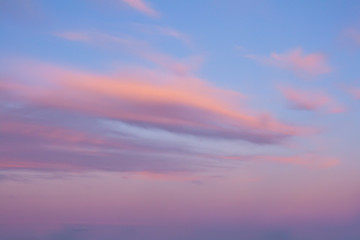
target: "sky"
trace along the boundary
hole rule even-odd
[[[183,1],[148,0],[0,0],[0,239],[5,240],[143,240],[320,240],[360,240],[360,126],[360,2],[353,0],[303,1],[257,0],[205,0]]]

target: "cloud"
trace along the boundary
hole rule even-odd
[[[235,45],[235,47],[234,47],[237,51],[244,52],[246,50],[244,46],[239,45]],[[248,55],[249,58],[251,58],[251,55]]]
[[[301,154],[303,155],[287,156],[266,156],[262,157],[263,159],[275,162],[282,163],[289,163],[293,164],[306,166],[311,168],[322,169],[328,168],[336,166],[340,164],[340,160],[337,158],[333,157],[323,156],[315,154]]]
[[[39,2],[28,0],[22,0],[17,2],[13,1],[0,1],[0,16],[3,18],[21,23],[32,24],[38,24],[49,19],[45,11]]]
[[[180,173],[180,174],[157,173],[149,172],[135,172],[133,173],[132,173],[131,177],[142,178],[153,180],[164,181],[184,181],[195,182],[202,182],[200,181],[204,178],[202,176],[189,174]]]
[[[242,155],[244,156],[238,155],[237,156],[231,155],[227,156],[225,155],[221,156],[217,156],[218,159],[229,161],[248,161],[265,162],[267,161],[275,163],[283,163],[297,165],[315,169],[321,169],[333,167],[337,165],[341,162],[338,158],[334,157],[322,156],[321,154],[313,153],[302,153],[300,154],[294,154],[282,155],[270,154],[264,155],[264,154]]]
[[[297,48],[287,52],[283,54],[273,53],[268,57],[261,57],[254,55],[246,55],[244,56],[250,59],[253,59],[262,63],[265,64],[284,69],[290,70],[299,75],[304,76],[317,76],[325,74],[331,72],[331,68],[328,64],[324,55],[320,53],[304,54],[302,48]]]
[[[79,120],[77,114],[71,114],[61,111],[57,113],[65,119],[71,119],[72,127],[63,122],[54,112],[39,107],[30,109],[26,107],[19,110],[18,115],[14,109],[1,118],[2,124],[0,128],[0,149],[2,153],[0,157],[0,170],[23,170],[40,171],[39,176],[49,178],[40,174],[47,173],[62,174],[66,172],[111,171],[131,173],[131,177],[135,176],[172,181],[201,181],[207,175],[199,175],[199,172],[212,172],[212,169],[231,169],[235,162],[244,161],[264,160],[264,156],[238,155],[220,155],[216,149],[212,151],[202,148],[200,143],[186,145],[180,142],[175,142],[168,138],[164,138],[163,134],[156,133],[156,137],[148,138],[147,130],[138,128],[138,134],[129,134],[135,130],[122,131],[111,126],[107,126],[94,122],[82,130],[80,125],[88,125],[82,116]],[[0,180],[23,181],[30,181],[36,176],[30,175],[21,179],[15,175],[0,176]],[[47,118],[45,122],[41,116],[48,116],[55,115],[56,121]],[[28,114],[34,112],[43,112],[37,117]],[[286,163],[299,164],[290,160]],[[185,143],[192,139],[184,138]],[[212,145],[207,145],[210,150]],[[199,142],[199,140],[189,142]],[[222,152],[227,151],[223,148]]]
[[[99,170],[106,171],[137,172],[141,171],[148,172],[162,173],[175,172],[191,172],[202,167],[201,166],[207,159],[199,157],[190,150],[181,149],[181,147],[175,148],[170,145],[159,147],[156,143],[144,140],[127,135],[115,132],[95,122],[86,128],[81,130],[81,127],[77,126],[70,127],[63,123],[61,119],[53,122],[49,119],[46,121],[36,118],[29,118],[20,114],[12,117],[3,117],[1,120],[2,124],[0,128],[0,149],[2,153],[0,160],[0,169],[12,169],[25,170],[78,172]],[[79,120],[73,115],[63,112],[58,113],[75,122]],[[25,112],[41,111],[45,114],[55,114],[40,108],[28,110]],[[13,115],[14,110],[12,110],[7,116]],[[188,161],[193,161],[190,165]],[[81,125],[82,118],[79,122]]]
[[[273,155],[250,155],[222,155],[216,150],[210,151],[194,145],[187,146],[180,143],[175,143],[159,134],[153,139],[146,139],[146,130],[139,132],[139,136],[123,131],[118,132],[111,128],[106,128],[102,125],[91,124],[90,129],[82,130],[58,125],[65,124],[59,119],[55,122],[51,122],[48,118],[46,122],[40,119],[29,119],[21,114],[15,117],[1,119],[3,124],[0,130],[0,150],[2,154],[0,158],[0,170],[26,170],[39,171],[45,173],[49,172],[57,174],[67,172],[110,171],[131,173],[130,177],[141,177],[171,181],[200,181],[208,176],[198,172],[212,172],[212,169],[231,169],[240,161],[270,161],[316,168],[329,167],[338,163],[333,160],[314,155],[308,156],[294,156],[282,157]],[[0,180],[25,181],[30,181],[34,176],[19,178],[15,175],[0,176]],[[65,112],[59,112],[75,122],[77,119]],[[45,111],[44,116],[52,113]],[[39,172],[39,176],[49,178],[49,176],[42,176]],[[39,108],[35,111],[43,111]]]
[[[61,38],[72,41],[86,42],[89,43],[91,42],[91,38],[86,34],[77,32],[61,32],[57,33],[54,33],[54,35],[60,38]]]
[[[156,50],[152,47],[146,42],[128,36],[124,36],[120,37],[102,33],[98,32],[80,32],[69,31],[65,32],[57,32],[53,35],[67,40],[80,42],[96,46],[101,48],[108,49],[112,51],[121,51],[130,53],[130,54],[150,62],[167,70],[174,72],[178,74],[186,74],[196,69],[201,63],[203,59],[199,56],[193,56],[186,59],[182,60],[177,59],[169,55]]]
[[[338,103],[330,96],[322,92],[311,91],[307,91],[281,86],[279,89],[287,101],[290,108],[298,110],[317,111],[324,110],[329,113],[340,113],[345,111],[346,109]]]
[[[179,31],[169,27],[167,27],[156,25],[146,24],[134,23],[133,25],[139,29],[140,30],[147,33],[153,33],[170,37],[174,38],[180,41],[184,44],[191,47],[192,43],[189,37],[185,34]]]
[[[222,153],[233,154],[233,150],[221,149],[221,153],[211,146],[227,141],[240,142],[238,148],[251,144],[251,148],[258,153],[254,146],[281,146],[290,138],[314,132],[313,130],[280,122],[269,113],[261,113],[246,107],[246,98],[237,92],[219,88],[204,80],[191,75],[181,75],[166,71],[137,67],[117,70],[107,74],[102,74],[62,67],[46,63],[28,60],[8,60],[3,65],[0,76],[0,122],[0,152],[0,169],[6,169],[77,172],[88,171],[110,171],[152,173],[160,174],[146,176],[174,179],[166,174],[179,173],[175,179],[186,180],[194,178],[183,173],[198,172],[220,167],[225,168],[230,167],[233,158],[222,157]],[[238,150],[236,155],[244,160],[252,159]],[[207,145],[202,143],[206,140],[210,140]]]
[[[171,28],[166,27],[162,27],[158,26],[156,28],[161,34],[175,38],[179,40],[188,45],[192,44],[191,43],[190,40],[188,36],[178,31]]]
[[[159,17],[161,14],[150,6],[151,5],[147,3],[143,0],[120,0],[125,3],[132,8],[140,12],[151,17]]]
[[[128,37],[118,37],[100,33],[80,32],[62,32],[55,35],[65,39],[113,49],[121,47],[133,54],[154,63],[158,68],[150,68],[138,66],[129,66],[104,73],[76,69],[33,60],[15,59],[4,59],[0,75],[0,109],[3,113],[1,120],[0,132],[5,138],[0,139],[0,145],[4,153],[0,159],[0,169],[18,169],[48,171],[115,171],[137,173],[144,177],[186,181],[199,179],[188,173],[203,171],[220,167],[227,168],[237,161],[250,161],[272,157],[272,162],[278,162],[274,153],[267,154],[264,146],[276,146],[280,152],[286,152],[284,146],[291,138],[316,133],[312,128],[295,126],[278,120],[271,113],[258,111],[247,107],[247,98],[238,92],[220,88],[207,81],[195,76],[190,70],[178,70],[175,66],[183,64],[193,67],[193,63],[183,62],[153,49],[145,42]],[[315,98],[315,103],[320,102],[317,106],[310,106],[299,97],[295,99],[298,107],[314,109],[330,102]],[[235,151],[228,149],[229,142],[240,144],[237,148],[251,145],[247,151]],[[296,158],[286,161],[302,165]],[[214,141],[207,145],[202,143],[206,140]],[[213,145],[228,146],[220,149]]]
[[[360,46],[360,32],[357,30],[353,28],[350,28],[345,31],[346,36],[354,43],[358,46]]]
[[[349,91],[348,92],[356,99],[360,100],[360,88],[352,88],[347,90]]]
[[[182,76],[149,69],[137,69],[132,72],[123,71],[113,75],[101,75],[68,69],[41,63],[28,62],[14,68],[22,68],[26,78],[38,80],[26,83],[5,81],[0,83],[0,87],[9,93],[43,107],[59,109],[84,113],[103,118],[114,119],[144,127],[157,128],[172,132],[205,137],[236,139],[240,139],[256,143],[277,143],[289,137],[303,134],[309,130],[281,123],[268,113],[253,113],[242,104],[244,100],[239,93],[218,88],[203,80],[192,76]],[[25,77],[17,75],[13,78]]]

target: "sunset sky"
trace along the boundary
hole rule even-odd
[[[355,0],[300,1],[258,0],[0,0],[0,240],[9,240],[252,240],[360,240],[360,2]]]

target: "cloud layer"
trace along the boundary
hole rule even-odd
[[[201,79],[191,76],[181,76],[154,70],[140,69],[128,72],[121,72],[111,75],[101,75],[68,69],[41,63],[29,62],[20,66],[29,78],[38,80],[25,84],[20,81],[2,81],[0,87],[8,93],[34,103],[40,106],[71,111],[77,111],[94,116],[114,119],[142,126],[159,128],[169,131],[199,136],[239,139],[259,143],[276,143],[288,137],[304,133],[304,129],[281,123],[268,113],[254,113],[244,107],[244,100],[239,93],[218,88]]]
[[[181,74],[160,70],[141,68],[120,69],[108,74],[101,74],[67,68],[40,62],[27,60],[9,60],[0,80],[2,122],[0,131],[5,138],[0,140],[3,154],[0,160],[0,169],[31,169],[57,171],[81,171],[94,170],[144,172],[190,172],[218,166],[214,160],[227,162],[237,160],[251,160],[255,157],[205,151],[195,146],[189,147],[159,141],[161,134],[157,132],[158,140],[146,140],[145,135],[150,133],[144,130],[169,132],[176,135],[201,139],[215,139],[247,142],[256,145],[281,145],[293,137],[311,133],[313,130],[284,123],[278,120],[269,113],[263,113],[246,108],[246,98],[239,93],[219,88],[204,80],[188,74]],[[140,138],[118,129],[137,127]],[[255,159],[265,159],[260,156]]]

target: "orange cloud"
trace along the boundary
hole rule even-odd
[[[342,106],[329,96],[323,92],[305,91],[288,87],[278,87],[288,102],[288,104],[291,108],[301,110],[316,111],[324,109],[330,113],[340,113],[345,111],[345,108]]]
[[[149,16],[154,17],[159,17],[160,15],[160,13],[154,9],[147,3],[143,0],[120,0],[122,1],[134,9],[143,13]]]
[[[308,129],[300,128],[279,122],[271,114],[255,113],[238,104],[234,104],[235,101],[240,103],[244,101],[240,94],[235,92],[218,88],[201,79],[190,76],[181,76],[162,72],[136,68],[136,72],[121,72],[116,75],[100,75],[66,69],[41,63],[27,62],[17,66],[17,69],[21,68],[27,77],[44,81],[24,84],[6,81],[0,82],[0,87],[12,94],[45,107],[64,109],[71,111],[77,111],[105,118],[115,119],[139,125],[163,129],[169,131],[201,136],[243,139],[248,141],[260,143],[273,143],[290,136],[307,133]]]
[[[253,55],[246,55],[245,57],[256,60],[262,63],[274,66],[280,68],[291,70],[297,74],[307,76],[316,76],[324,74],[331,72],[331,68],[328,64],[324,55],[320,53],[304,54],[302,48],[297,48],[283,54],[273,53],[268,57],[260,57]]]

